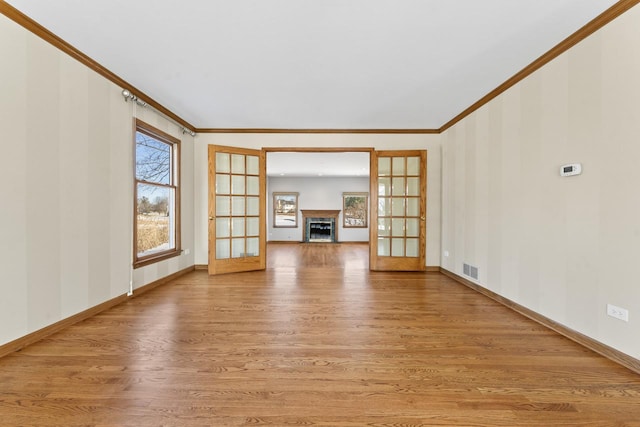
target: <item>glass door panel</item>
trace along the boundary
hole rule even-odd
[[[378,248],[377,252],[378,256],[390,256],[391,253],[390,248],[390,239],[382,238],[381,237],[378,241]]]
[[[259,176],[260,174],[259,162],[259,158],[256,156],[249,156],[246,160],[247,174],[250,175]]]
[[[232,189],[231,193],[235,195],[244,195],[245,193],[245,176],[243,175],[232,175],[231,180],[231,189]]]
[[[426,205],[426,150],[411,150],[407,151],[375,151],[371,163],[371,193],[374,199],[371,205],[376,211],[371,213],[377,224],[370,229],[372,247],[370,253],[370,265],[372,270],[391,270],[420,271],[425,270],[426,223],[425,219]]]
[[[243,196],[233,196],[232,199],[232,208],[231,210],[232,216],[244,216],[245,214],[245,210],[246,198]]]
[[[225,217],[230,216],[231,206],[230,197],[226,196],[216,196],[215,201],[216,199],[216,205],[215,210],[216,216]]]
[[[209,146],[209,186],[210,190],[209,205],[209,274],[215,274],[263,269],[266,267],[266,225],[264,205],[266,185],[264,167],[264,154],[259,150],[251,150],[231,147]]]
[[[387,176],[391,175],[391,159],[388,157],[381,157],[383,158],[379,158],[378,165],[378,176]]]
[[[247,189],[246,193],[249,195],[259,195],[259,177],[247,176]]]
[[[414,238],[412,239],[407,239],[406,242],[406,256],[411,257],[418,257],[419,255],[419,239]]]
[[[255,237],[257,238],[247,238],[246,241],[247,250],[247,254],[254,254],[259,252],[259,238]]]
[[[411,178],[407,178],[407,189],[406,194],[409,196],[419,196],[420,192],[420,182],[419,178],[409,177]]]
[[[247,236],[259,236],[259,218],[247,218],[246,233]]]
[[[235,174],[239,174],[244,176],[245,172],[245,157],[244,155],[236,154],[232,154],[231,157],[231,173]]]
[[[406,236],[414,237],[418,237],[419,235],[419,220],[416,218],[407,218],[406,221]]]
[[[407,157],[407,175],[410,176],[420,176],[420,157],[415,156],[417,157]]]
[[[231,231],[230,225],[229,218],[217,218],[216,221],[216,237],[225,238],[231,237],[230,236],[230,229]]]
[[[221,174],[216,174],[216,194],[229,194],[230,192],[230,186],[229,175]]]
[[[228,173],[231,171],[230,168],[230,155],[227,153],[216,153],[216,160],[215,162],[216,166],[216,170],[221,173]]]
[[[250,216],[254,217],[259,215],[260,199],[257,197],[247,197],[246,201],[247,203],[247,215]]]

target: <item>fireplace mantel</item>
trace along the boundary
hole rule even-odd
[[[338,223],[339,225],[338,217],[341,211],[342,210],[305,210],[301,209],[302,216],[303,232],[303,241],[306,242],[307,238],[306,234],[307,232],[306,228],[307,218],[314,219],[327,218],[334,219],[334,225],[335,241],[338,242]]]
[[[339,214],[342,210],[301,210],[302,215],[303,219],[307,217],[316,218],[335,218],[337,219]]]

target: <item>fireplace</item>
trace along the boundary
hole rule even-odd
[[[340,210],[301,210],[303,221],[303,242],[320,242],[333,243],[338,241],[337,221]]]
[[[308,242],[335,242],[335,220],[331,218],[308,218],[306,226],[309,228],[307,230]]]

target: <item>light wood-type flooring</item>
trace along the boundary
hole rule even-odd
[[[640,376],[594,353],[438,273],[379,273],[367,271],[367,246],[362,244],[269,244],[267,271],[209,277],[205,271],[196,271],[146,293],[0,360],[0,426],[234,426],[238,425],[307,426],[640,426]]]

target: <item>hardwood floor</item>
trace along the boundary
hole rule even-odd
[[[355,244],[269,244],[267,271],[209,277],[205,271],[195,271],[0,360],[0,426],[224,426],[228,425],[333,426],[640,426],[640,376],[582,347],[438,273],[383,273],[367,271],[367,246]]]

